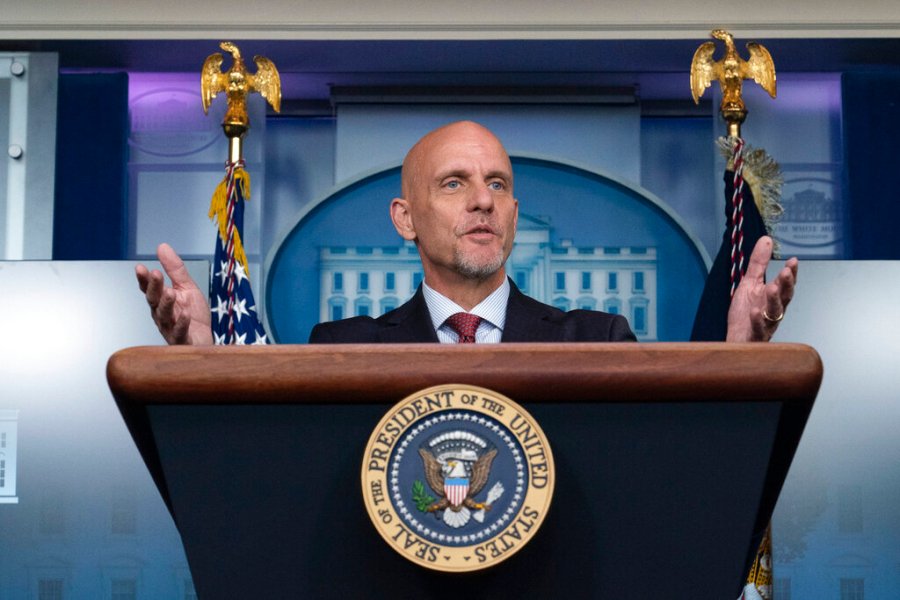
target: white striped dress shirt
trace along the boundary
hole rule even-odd
[[[504,278],[501,286],[470,311],[465,310],[454,302],[428,286],[426,283],[422,283],[424,298],[440,343],[458,343],[458,334],[444,322],[451,316],[459,312],[468,312],[483,318],[476,332],[476,343],[500,343],[505,322],[507,304],[510,292],[510,287],[508,279]]]

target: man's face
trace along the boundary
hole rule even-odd
[[[452,281],[457,278],[484,280],[503,277],[503,265],[511,251],[516,229],[518,204],[514,197],[511,164],[501,144],[489,131],[474,123],[457,123],[432,132],[413,148],[404,164],[403,198],[394,200],[391,211],[395,226],[404,239],[417,241],[427,282]]]

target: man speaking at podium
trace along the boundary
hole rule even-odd
[[[416,244],[423,265],[424,281],[410,301],[378,318],[357,317],[316,325],[311,334],[310,343],[398,343],[427,342],[458,343],[520,342],[635,341],[635,337],[624,316],[585,310],[564,312],[523,295],[506,276],[504,265],[512,249],[518,217],[518,203],[513,194],[513,174],[510,160],[500,141],[487,128],[472,122],[456,122],[427,133],[408,153],[402,165],[402,196],[390,202],[391,220],[400,236]],[[161,272],[138,265],[136,276],[159,330],[168,344],[212,345],[211,314],[205,295],[187,273],[181,259],[169,245],[161,244],[157,255],[173,286],[166,286]],[[772,239],[763,236],[753,250],[746,273],[734,294],[728,315],[727,341],[768,341],[776,329],[793,294],[798,264],[796,257],[789,260],[773,282],[766,284],[763,279],[772,253]]]

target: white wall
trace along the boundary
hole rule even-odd
[[[422,0],[418,1],[376,0],[361,3],[354,0],[270,0],[255,4],[240,0],[218,0],[214,2],[181,2],[173,0],[136,0],[125,3],[118,0],[96,0],[92,2],[0,0],[0,39],[180,39],[236,37],[246,39],[684,39],[705,38],[713,27],[727,27],[738,37],[897,37],[900,33],[900,4],[894,0],[870,0],[852,3],[835,0],[759,0],[753,4],[705,3],[692,0],[645,0],[641,2],[616,2],[609,0],[565,0],[556,4],[542,0],[506,0],[489,4],[476,0]]]

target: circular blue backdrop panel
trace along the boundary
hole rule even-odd
[[[534,221],[549,225],[550,246],[558,247],[566,239],[575,247],[636,247],[656,249],[657,270],[656,311],[658,341],[683,341],[688,339],[698,301],[708,269],[698,245],[656,197],[603,175],[573,166],[541,159],[513,157],[515,195],[519,199],[520,232],[527,217],[538,217]],[[301,217],[270,254],[265,285],[266,318],[271,338],[280,343],[305,343],[314,324],[319,321],[320,286],[319,255],[322,248],[403,247],[403,241],[394,230],[389,217],[389,203],[400,191],[400,167],[395,167],[361,179],[338,189],[317,203]]]

